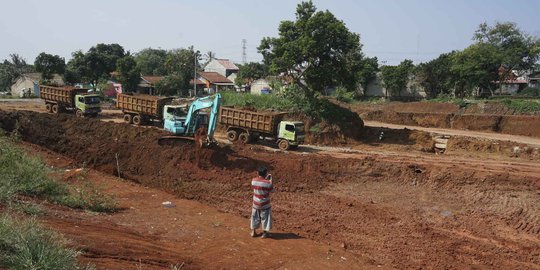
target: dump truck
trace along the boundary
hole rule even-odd
[[[101,110],[101,100],[100,96],[96,94],[88,93],[88,89],[78,88],[68,86],[60,87],[45,86],[39,85],[39,97],[45,101],[46,109],[49,112],[55,113],[66,112],[74,112],[78,117],[89,116],[96,117]]]
[[[304,123],[299,121],[282,121],[286,113],[264,112],[257,112],[226,107],[220,107],[219,123],[226,128],[228,140],[232,142],[240,141],[246,144],[261,139],[274,142],[282,150],[294,149],[304,142],[305,135],[304,130]]]
[[[124,93],[117,94],[116,106],[119,110],[120,108],[124,114],[123,120],[127,123],[139,125],[146,124],[155,121],[163,123],[164,110],[165,106],[170,104],[174,98],[170,97],[164,97],[140,94]],[[171,106],[169,109],[171,114],[174,114],[173,110],[176,110],[178,106]]]

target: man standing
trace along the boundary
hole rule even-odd
[[[270,198],[270,193],[274,191],[271,174],[267,174],[267,169],[261,165],[258,170],[258,177],[254,178],[251,183],[254,195],[253,196],[253,202],[251,220],[251,236],[253,237],[257,236],[256,230],[262,225],[263,233],[261,238],[265,238],[269,236],[269,232],[272,226],[272,220]]]

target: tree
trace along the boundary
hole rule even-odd
[[[482,88],[487,89],[492,93],[494,93],[495,83],[499,78],[498,70],[501,65],[501,56],[496,47],[492,45],[484,43],[478,43],[470,46],[452,56],[452,65],[451,69],[452,75],[451,82],[454,87],[454,92],[457,97],[466,97],[471,95],[474,90]]]
[[[522,31],[515,23],[510,22],[498,23],[493,26],[490,26],[486,23],[482,23],[474,35],[474,40],[476,40],[478,44],[487,44],[494,47],[499,55],[502,66],[507,70],[507,74],[502,74],[502,79],[506,79],[509,74],[513,71],[526,72],[532,70],[533,68],[538,62],[540,58],[540,40],[538,37],[534,37]]]
[[[163,76],[167,74],[167,69],[166,71],[165,63],[167,55],[167,51],[162,49],[157,49],[147,48],[135,54],[135,60],[140,71],[144,75]]]
[[[329,87],[344,85],[355,85],[354,76],[355,71],[350,68],[350,60],[358,60],[361,55],[361,46],[358,35],[349,31],[343,21],[339,20],[329,11],[317,11],[312,1],[297,4],[296,21],[282,21],[279,26],[279,36],[263,38],[258,50],[263,56],[265,64],[270,67],[270,72],[289,75],[309,99]]]
[[[31,72],[33,71],[33,67],[27,64],[24,58],[17,54],[10,54],[10,60],[4,60],[0,65],[0,90],[9,91],[11,87],[17,78],[21,75],[25,73]]]
[[[373,57],[371,58],[367,57],[363,59],[362,59],[360,63],[360,66],[357,73],[358,78],[358,82],[359,84],[362,88],[364,96],[366,96],[367,92],[367,88],[369,83],[377,78],[377,73],[379,70],[378,61],[377,57]]]
[[[239,65],[239,70],[236,78],[235,83],[240,86],[245,84],[250,85],[253,81],[258,79],[263,78],[269,75],[269,72],[267,66],[261,63],[254,62],[250,62],[243,65]]]
[[[53,78],[53,74],[64,74],[66,66],[65,59],[57,55],[53,55],[42,52],[35,58],[34,64],[36,71],[40,72],[42,80],[47,81]]]
[[[167,58],[166,56],[165,67],[168,75],[173,75],[176,80],[181,79],[182,81],[180,89],[189,89],[190,81],[193,77],[195,69],[195,60],[200,57],[199,52],[195,52],[192,46],[187,48],[175,49],[167,52]],[[200,70],[200,67],[197,61],[197,69]]]
[[[385,88],[389,91],[394,95],[401,97],[402,92],[407,89],[407,84],[414,68],[414,65],[412,61],[407,59],[403,61],[397,66],[383,66],[381,69],[382,74],[382,78]]]
[[[128,92],[133,92],[136,90],[137,86],[140,81],[140,71],[138,67],[134,57],[128,52],[125,57],[118,59],[116,66],[116,70],[118,73],[118,80],[122,85],[122,89]]]
[[[86,66],[85,72],[86,72],[85,76],[94,87],[95,89],[97,82],[101,79],[106,79],[110,77],[110,73],[116,70],[116,64],[119,59],[124,57],[125,53],[123,47],[118,44],[98,44],[95,46],[91,47],[87,53],[86,53],[84,58]]]
[[[85,54],[80,50],[72,53],[72,58],[68,61],[64,75],[64,80],[71,84],[79,83],[85,81],[90,81],[86,76],[89,72],[87,71],[87,67],[85,58]]]
[[[415,73],[419,82],[426,90],[428,98],[434,98],[441,94],[451,95],[453,88],[452,80],[453,76],[452,71],[452,59],[457,52],[453,50],[453,52],[442,54],[437,58],[426,63],[421,63],[417,68]]]
[[[189,86],[185,84],[186,78],[183,78],[182,75],[169,75],[164,77],[161,81],[157,82],[155,86],[157,92],[160,95],[173,96],[171,95],[188,96]]]

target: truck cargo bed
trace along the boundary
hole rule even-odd
[[[286,113],[261,112],[257,112],[232,108],[228,107],[221,107],[219,117],[219,123],[228,127],[239,127],[250,131],[266,133],[271,134],[276,132],[279,124],[285,114]]]
[[[116,106],[124,112],[129,112],[161,118],[163,113],[163,107],[170,102],[174,98],[156,96],[139,94],[118,94],[117,99]]]
[[[80,94],[87,93],[88,89],[84,89],[68,86],[60,87],[44,86],[40,86],[40,98],[44,99],[47,102],[66,104],[70,106],[74,106],[74,99],[75,95]]]

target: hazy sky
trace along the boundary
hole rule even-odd
[[[10,53],[18,53],[31,63],[40,52],[58,54],[69,59],[72,51],[81,49],[85,51],[97,43],[118,43],[128,50],[135,52],[148,47],[168,49],[193,45],[202,52],[214,51],[219,58],[228,58],[240,63],[242,56],[242,38],[247,40],[247,61],[258,61],[262,58],[255,50],[264,36],[277,36],[277,28],[280,20],[293,20],[296,5],[300,1],[286,0],[231,0],[227,1],[193,0],[30,0],[0,0],[2,11],[0,18],[0,60],[7,58]],[[540,36],[540,0],[335,0],[314,0],[315,5],[321,10],[328,9],[344,22],[350,30],[360,34],[365,53],[370,56],[378,56],[380,63],[395,64],[406,58],[421,62],[435,58],[441,53],[467,47],[477,26],[483,22],[514,21],[526,32]]]

